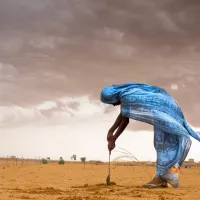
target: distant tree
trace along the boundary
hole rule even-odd
[[[76,160],[77,156],[75,154],[71,156],[71,160]]]
[[[81,162],[85,163],[84,164],[84,168],[82,169],[86,169],[85,168],[86,157],[82,157],[80,158]]]
[[[58,164],[63,165],[65,162],[61,156],[60,159],[58,163]]]
[[[47,162],[50,163],[50,157],[45,158],[49,161]]]
[[[42,164],[48,164],[48,160],[44,158],[42,158]]]

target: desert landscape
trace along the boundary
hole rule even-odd
[[[0,200],[9,200],[13,199],[20,200],[24,199],[43,200],[113,200],[117,199],[121,200],[140,199],[157,199],[161,200],[168,199],[180,200],[189,199],[199,199],[200,195],[200,170],[198,166],[187,169],[183,168],[180,175],[180,187],[177,189],[170,187],[162,189],[146,189],[141,187],[141,185],[149,181],[153,176],[155,168],[154,166],[129,166],[117,165],[111,162],[111,186],[106,186],[106,180],[108,164],[107,163],[97,164],[85,163],[85,169],[83,163],[79,162],[67,162],[63,165],[59,165],[56,163],[41,164],[41,162],[36,162],[24,161],[22,165],[20,161],[18,162],[1,160],[0,175]]]
[[[74,0],[0,0],[0,158],[0,200],[200,200],[200,24],[200,0]],[[153,189],[143,188],[142,185],[151,181],[154,176],[156,168],[156,162],[162,166],[158,171],[175,164],[176,171],[186,157],[184,164],[179,174],[180,184],[178,188],[169,187]]]

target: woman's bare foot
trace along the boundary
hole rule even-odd
[[[153,180],[143,185],[142,187],[149,188],[160,188],[167,187],[167,181],[162,179],[161,178],[159,175],[158,177],[154,177]]]

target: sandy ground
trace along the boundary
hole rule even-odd
[[[37,164],[35,165],[14,166],[6,167],[0,166],[0,200],[7,200],[14,199],[18,200],[23,199],[48,200],[112,200],[149,199],[157,199],[161,200],[168,199],[175,199],[179,200],[184,199],[200,199],[200,172],[199,168],[183,169],[183,174],[180,175],[180,187],[176,189],[170,187],[163,189],[147,189],[141,188],[141,184],[148,182],[153,174],[155,169],[154,167],[124,166],[116,166],[112,165],[111,170],[111,181],[117,184],[108,187],[105,185],[105,181],[107,174],[107,165],[96,165],[86,164],[85,171],[82,164],[64,164],[66,165],[51,164],[43,165]]]

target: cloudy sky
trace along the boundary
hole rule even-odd
[[[0,144],[0,156],[14,155],[28,157],[44,157],[48,156],[55,158],[62,156],[68,160],[72,154],[77,154],[78,157],[85,156],[89,159],[96,159],[107,160],[108,156],[106,139],[107,131],[115,120],[119,112],[119,108],[104,105],[99,102],[99,94],[103,86],[131,81],[157,85],[164,88],[177,100],[183,111],[187,120],[196,131],[200,125],[200,65],[200,34],[199,15],[200,4],[199,0],[140,0],[33,0],[0,0],[0,133],[1,137]],[[140,160],[155,160],[155,151],[153,147],[153,138],[152,127],[131,120],[129,125],[116,144],[130,151]],[[188,156],[199,160],[200,144],[193,140],[193,145]]]

